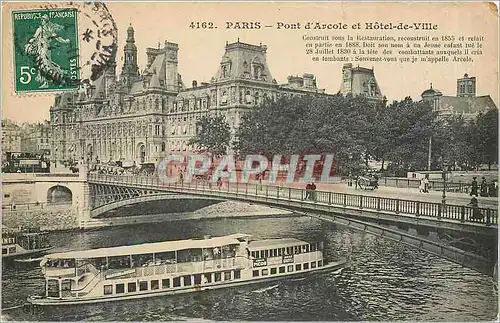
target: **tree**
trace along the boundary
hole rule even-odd
[[[218,157],[225,154],[230,144],[231,136],[230,127],[223,115],[217,115],[215,116],[202,116],[196,123],[196,136],[192,137],[188,142],[188,144],[197,148],[208,152],[212,154],[212,156]]]
[[[489,170],[491,170],[491,165],[498,162],[498,109],[492,109],[483,114],[479,114],[476,119],[476,134],[474,137],[474,150],[478,157],[480,162],[488,165]]]
[[[395,101],[389,106],[387,111],[391,116],[389,120],[384,134],[395,139],[387,153],[387,160],[391,161],[396,171],[403,173],[411,170],[420,169],[425,169],[427,164],[428,150],[428,142],[429,138],[433,133],[435,127],[436,113],[428,103],[423,101],[415,102],[409,96],[401,101]]]

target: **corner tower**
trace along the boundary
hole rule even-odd
[[[374,75],[374,70],[362,67],[354,67],[350,64],[344,64],[342,70],[342,81],[340,91],[341,94],[345,95],[350,93],[355,96],[359,95],[364,96],[370,99],[378,100],[382,100],[384,99]]]
[[[457,79],[457,97],[475,97],[476,95],[476,77],[469,77],[468,74],[464,74],[464,78]]]
[[[134,31],[133,27],[130,25],[127,30],[127,35],[126,44],[124,48],[124,62],[122,70],[120,79],[123,85],[130,87],[135,78],[139,76],[137,60],[137,48],[135,44]]]

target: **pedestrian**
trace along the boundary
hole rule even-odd
[[[477,196],[478,194],[478,184],[476,178],[477,177],[473,177],[473,179],[471,185],[471,189],[470,196],[475,196],[473,195]]]
[[[316,201],[316,184],[315,186],[314,182],[311,182],[310,188],[311,190],[311,195],[310,193],[311,200]]]
[[[379,179],[377,174],[375,174],[373,175],[374,183],[374,189],[378,189],[378,181]]]
[[[360,186],[359,181],[360,180],[359,175],[356,175],[355,180],[355,189],[357,190],[359,185],[360,189],[361,188],[361,184]]]
[[[421,193],[425,193],[425,185],[424,178],[421,178],[419,188],[419,192]]]
[[[217,187],[220,189],[222,186],[222,179],[220,176],[217,181]]]
[[[476,196],[473,195],[473,196],[469,204],[472,208],[472,214],[471,219],[474,220],[481,220],[485,217],[484,216],[480,210]]]
[[[488,186],[485,177],[483,176],[481,181],[480,188],[480,196],[485,197],[489,196],[488,195]]]
[[[488,186],[488,195],[489,197],[493,197],[496,196],[496,191],[495,182],[491,182]]]
[[[424,179],[424,193],[429,193],[429,182],[428,175],[426,175]]]
[[[179,181],[182,185],[184,177],[182,170],[181,170],[179,174]]]
[[[213,175],[209,174],[208,173],[207,178],[209,189],[212,189],[212,176]]]
[[[311,185],[312,184],[308,183],[305,188],[306,190],[305,200],[306,200],[310,199],[311,193]]]

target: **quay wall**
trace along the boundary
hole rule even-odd
[[[42,230],[50,231],[74,229],[79,228],[80,221],[79,220],[78,211],[69,205],[44,205],[43,208],[31,206],[30,209],[19,207],[14,210],[10,209],[2,209],[2,224],[11,228],[17,228],[21,226],[39,227]]]
[[[192,212],[178,212],[158,214],[147,214],[148,210],[143,210],[144,213],[140,215],[131,215],[105,218],[101,219],[85,219],[81,217],[81,212],[67,204],[58,205],[42,204],[38,205],[32,204],[27,207],[27,205],[17,205],[14,210],[12,207],[2,209],[2,224],[11,228],[16,228],[22,226],[35,226],[46,231],[54,231],[111,226],[170,221],[189,220],[195,220],[215,218],[264,217],[268,216],[271,217],[293,215],[292,212],[261,205],[234,201],[226,201],[207,206]]]

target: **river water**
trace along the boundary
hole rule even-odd
[[[381,238],[303,217],[282,217],[278,218],[234,218],[169,222],[116,227],[83,232],[78,231],[50,233],[50,241],[55,247],[54,252],[200,237],[207,234],[216,236],[240,232],[252,234],[256,238],[291,237],[307,240],[324,240],[326,257],[332,260],[341,257],[350,257],[350,266],[341,271],[307,278],[300,281],[288,281],[173,296],[161,296],[147,299],[112,302],[99,304],[47,308],[34,314],[21,307],[2,311],[3,320],[71,321],[78,320],[114,321],[227,320],[298,320],[317,321],[399,320],[484,321],[496,318],[498,300],[493,288],[491,278],[421,251]],[[2,308],[8,308],[23,304],[28,296],[43,289],[43,280],[40,268],[36,265],[3,265],[2,276]]]

